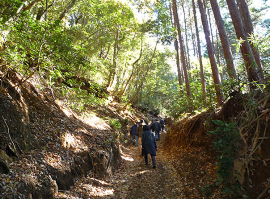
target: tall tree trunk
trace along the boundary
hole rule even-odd
[[[196,32],[197,42],[197,46],[199,58],[200,66],[200,74],[202,87],[203,97],[204,102],[206,102],[206,91],[204,75],[204,71],[203,67],[201,51],[200,42],[198,27],[196,13],[196,9],[194,0],[192,0],[193,13],[194,17],[195,28]]]
[[[177,66],[178,76],[179,87],[181,87],[182,83],[181,72],[180,68],[180,64],[179,59],[180,61],[179,52],[178,41],[176,38],[174,42],[176,53],[176,62]]]
[[[182,77],[180,67],[180,63],[179,59],[180,61],[179,52],[178,41],[176,37],[174,43],[174,44],[176,55],[176,61],[178,76],[179,88],[181,88],[182,82]],[[170,13],[171,23],[172,23],[175,28],[176,26],[176,22],[173,20],[172,7],[170,4]]]
[[[190,69],[190,63],[189,52],[188,39],[187,28],[186,15],[184,5],[184,0],[182,0],[182,7],[184,19],[185,29],[184,27],[185,32],[186,44],[186,49],[185,53],[186,51],[186,55],[187,67],[189,71]]]
[[[199,10],[200,8],[201,18],[205,35],[205,37],[207,44],[207,48],[212,70],[213,78],[214,81],[217,98],[218,103],[221,104],[223,100],[223,98],[220,87],[221,85],[220,79],[219,78],[219,74],[215,58],[214,51],[210,38],[209,25],[208,27],[207,17],[204,9],[203,4],[201,0],[198,0]]]
[[[181,57],[182,65],[184,72],[186,88],[187,92],[187,96],[190,103],[191,93],[190,86],[188,76],[186,64],[185,59],[184,47],[181,33],[181,29],[180,27],[178,15],[177,10],[176,0],[172,0],[172,5],[174,20],[175,22],[177,27],[179,40],[181,52]]]
[[[237,0],[238,4],[238,5],[243,22],[244,25],[247,32],[250,36],[254,34],[253,26],[251,18],[249,11],[248,5],[246,1],[247,0]],[[262,66],[260,56],[258,50],[250,40],[249,42],[250,44],[257,64],[260,69],[261,70],[262,70]]]
[[[209,27],[211,39],[211,41],[213,45],[214,48],[214,38],[212,28],[211,17],[210,12],[210,8],[208,6],[208,1],[205,1],[204,3],[205,9],[205,13],[207,10],[207,14],[205,15],[208,15]]]
[[[239,11],[235,2],[235,0],[226,0],[229,10],[232,20],[235,30],[237,37],[239,40],[243,40],[243,42],[240,47],[242,55],[244,60],[249,82],[256,81],[260,82],[258,83],[263,83],[263,74],[261,70],[260,71],[257,65],[253,54],[252,49],[248,41],[247,34],[244,28],[240,15]]]
[[[191,18],[192,20],[191,15],[191,11],[190,10],[192,9],[188,9],[189,11],[189,20],[190,18],[189,23],[191,34],[192,39],[193,51],[194,58],[196,55],[196,49],[195,46],[196,48],[195,36],[193,32],[193,24]]]
[[[219,66],[221,65],[220,58],[221,60],[220,55],[219,40],[218,34],[218,30],[216,30],[216,40],[217,54],[217,61]],[[221,78],[221,82],[222,80],[224,78]]]
[[[225,29],[224,25],[220,12],[218,4],[216,0],[210,0],[211,5],[214,15],[216,23],[218,29],[221,42],[224,54],[224,57],[226,61],[227,67],[227,71],[230,77],[232,78],[236,78],[236,73],[233,61],[233,59],[231,51],[230,46],[227,35]]]

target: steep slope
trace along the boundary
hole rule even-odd
[[[112,173],[119,163],[120,159],[118,140],[119,133],[108,124],[109,122],[101,118],[102,112],[93,107],[85,117],[80,116],[65,107],[64,102],[59,101],[56,103],[52,98],[49,88],[44,88],[43,91],[34,86],[35,81],[34,78],[24,81],[19,75],[12,71],[8,70],[0,74],[0,169],[0,198],[24,198],[27,196],[30,198],[53,198],[56,193],[60,190],[67,190],[73,185],[76,178],[87,174],[90,170],[101,178]],[[105,114],[111,114],[114,118],[118,118],[123,127],[127,126],[125,120],[110,108],[103,108],[108,112]]]

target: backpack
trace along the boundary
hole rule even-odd
[[[160,130],[160,126],[158,122],[154,122],[153,126],[154,128],[154,132],[156,130]]]

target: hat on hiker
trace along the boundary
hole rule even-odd
[[[141,119],[140,122],[142,125],[147,125],[143,119]]]

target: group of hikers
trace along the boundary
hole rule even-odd
[[[156,152],[158,149],[156,142],[156,140],[159,141],[160,139],[160,131],[164,133],[165,127],[165,123],[163,119],[158,120],[158,119],[152,121],[150,125],[148,125],[145,121],[141,119],[141,120],[133,125],[130,130],[130,135],[132,136],[133,144],[137,146],[139,146],[139,138],[141,138],[142,156],[144,156],[145,160],[145,164],[148,165],[148,154],[150,154],[152,160],[153,168],[156,168],[156,159],[155,161]]]

